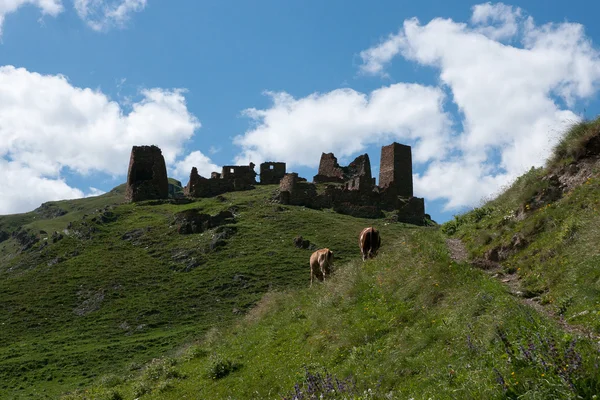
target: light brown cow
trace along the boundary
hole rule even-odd
[[[314,277],[322,281],[332,272],[333,260],[333,252],[327,248],[316,250],[311,256],[310,259],[310,274],[311,282],[310,286],[312,287]]]
[[[369,227],[362,230],[359,236],[359,246],[361,251],[363,262],[368,258],[374,258],[377,254],[377,252],[381,245],[381,240],[379,232],[373,227]]]

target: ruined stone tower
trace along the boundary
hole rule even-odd
[[[131,153],[127,179],[127,184],[125,197],[127,201],[133,202],[154,199],[164,199],[168,198],[168,181],[165,161],[161,151],[157,146],[133,146]]]
[[[335,182],[342,183],[344,180],[344,173],[338,163],[336,158],[333,153],[322,153],[318,170],[318,174],[314,176],[313,181],[317,183]]]
[[[280,183],[281,179],[286,175],[286,164],[283,162],[265,162],[260,165],[260,184],[276,184]]]
[[[379,181],[379,187],[383,189],[392,189],[398,195],[406,197],[413,197],[412,166],[411,147],[394,142],[394,143],[382,147],[380,164]]]

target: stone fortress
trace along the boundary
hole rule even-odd
[[[211,197],[234,191],[251,190],[256,184],[267,185],[279,184],[279,191],[275,200],[280,203],[317,209],[331,208],[338,213],[367,218],[380,218],[384,216],[383,211],[391,211],[393,220],[423,225],[425,218],[429,218],[424,209],[424,200],[413,196],[412,167],[411,146],[394,143],[382,147],[378,186],[371,172],[371,166],[368,154],[360,155],[347,166],[340,166],[333,153],[322,153],[317,175],[313,177],[312,183],[294,173],[287,173],[285,162],[265,162],[260,165],[260,183],[256,182],[255,164],[251,163],[246,166],[223,166],[221,173],[213,172],[209,178],[200,176],[195,166],[191,169],[189,181],[183,190],[183,196],[190,198]],[[167,177],[165,162],[160,149],[155,146],[133,146],[131,154],[127,179],[126,200],[132,202],[155,199],[167,199],[171,192]]]

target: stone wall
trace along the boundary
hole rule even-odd
[[[139,201],[155,199],[167,199],[169,195],[167,173],[164,158],[160,149],[156,146],[133,146],[131,153],[127,179],[126,193],[125,195],[126,201],[134,202]]]
[[[285,176],[286,172],[286,164],[282,162],[265,162],[260,165],[260,184],[276,184],[280,183],[280,180]]]
[[[318,170],[318,174],[314,176],[313,180],[315,183],[319,183],[336,182],[340,183],[344,181],[344,173],[342,169],[339,165],[336,158],[333,153],[322,153]]]
[[[198,198],[211,197],[235,190],[234,180],[228,180],[217,178],[212,178],[208,179],[199,175],[196,167],[193,167],[190,174],[190,178],[188,183],[184,189],[184,195]]]
[[[380,170],[380,186],[375,186],[375,180],[372,176],[369,157],[366,153],[358,157],[346,167],[340,166],[332,153],[323,153],[320,161],[319,174],[315,176],[313,184],[301,182],[296,173],[286,174],[280,182],[280,201],[285,204],[300,205],[315,209],[332,208],[339,213],[365,218],[380,218],[384,216],[383,211],[395,212],[394,217],[397,221],[418,224],[424,223],[424,199],[412,197],[412,177],[411,148],[397,143],[382,147],[382,158]],[[319,194],[316,183],[330,183]]]
[[[407,197],[413,196],[412,167],[411,147],[394,142],[387,146],[382,146],[381,154],[379,178],[379,187],[383,189],[392,189],[397,195]]]
[[[242,184],[252,185],[256,184],[256,173],[254,170],[255,164],[251,163],[247,166],[223,166],[222,171],[220,178],[222,179],[231,180],[237,179]]]
[[[301,205],[305,205],[308,207],[314,207],[314,203],[317,196],[316,186],[314,184],[304,181],[299,178],[297,173],[291,173],[285,175],[280,182],[280,201],[282,204]]]

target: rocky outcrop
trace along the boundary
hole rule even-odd
[[[205,213],[201,213],[199,209],[191,209],[180,212],[175,215],[175,222],[178,226],[178,233],[183,234],[190,234],[201,233],[207,230],[226,224],[235,223],[234,216],[231,211],[222,211],[213,216]]]

